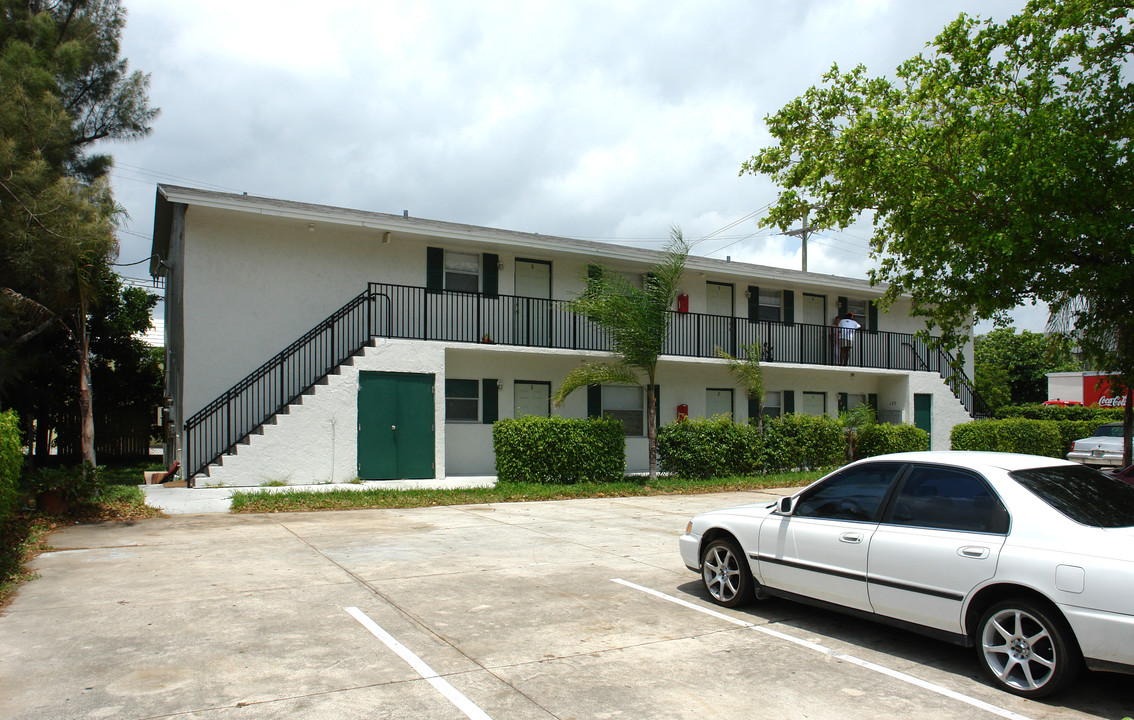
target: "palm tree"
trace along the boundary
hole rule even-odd
[[[765,396],[765,388],[760,361],[760,343],[740,346],[746,355],[744,360],[738,359],[722,349],[717,348],[717,356],[725,360],[731,373],[745,390],[750,398],[756,401],[757,405],[756,417],[758,432],[762,435],[762,413]]]
[[[650,479],[656,479],[657,436],[657,412],[655,391],[657,363],[668,334],[670,310],[677,295],[689,248],[677,226],[671,228],[670,237],[662,258],[647,274],[642,288],[631,284],[624,276],[601,266],[588,267],[587,289],[571,303],[571,311],[586,317],[607,332],[611,339],[616,359],[610,362],[587,362],[567,375],[553,398],[557,407],[574,391],[585,386],[609,384],[637,385],[645,388],[647,401],[647,429]]]

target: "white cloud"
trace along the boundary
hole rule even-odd
[[[130,13],[123,51],[133,67],[152,73],[152,100],[163,109],[150,139],[109,148],[119,164],[113,176],[118,197],[133,216],[122,242],[125,262],[148,256],[155,182],[161,181],[389,212],[560,235],[663,244],[671,224],[680,224],[690,239],[709,235],[775,200],[776,189],[765,177],[737,176],[742,162],[770,140],[762,119],[813,85],[830,65],[865,63],[874,74],[889,74],[962,10],[1004,17],[1018,10],[1023,0],[943,0],[931,4],[872,0],[711,0],[703,3],[578,1],[418,0],[412,3],[351,0],[325,6],[285,1],[168,3],[164,0],[126,0]],[[756,230],[757,215],[697,246],[697,252],[784,267],[800,267],[799,240]],[[864,277],[869,227],[809,243],[809,270]]]

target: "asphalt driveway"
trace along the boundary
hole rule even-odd
[[[374,718],[864,718],[1120,718],[1134,714],[1134,696],[1128,676],[1092,674],[1051,703],[1029,702],[993,689],[981,681],[971,651],[783,601],[767,601],[742,611],[723,611],[707,601],[694,574],[683,568],[676,541],[690,514],[722,505],[772,500],[777,493],[744,493],[253,516],[187,515],[131,523],[74,526],[51,537],[56,550],[35,561],[40,578],[26,585],[0,619],[0,717],[9,718]]]

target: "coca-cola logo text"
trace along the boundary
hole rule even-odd
[[[1121,397],[1103,397],[1098,400],[1099,407],[1112,408],[1125,407],[1125,398]]]

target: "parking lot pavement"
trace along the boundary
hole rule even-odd
[[[1121,718],[1134,713],[1128,677],[1093,673],[1051,703],[1029,702],[995,690],[979,679],[972,651],[783,601],[766,601],[741,611],[725,611],[707,602],[696,575],[683,568],[675,542],[689,516],[712,507],[773,500],[775,491],[278,515],[187,515],[121,524],[77,525],[49,538],[55,549],[34,562],[40,577],[26,585],[0,619],[0,717],[9,718],[344,718],[800,718]]]

